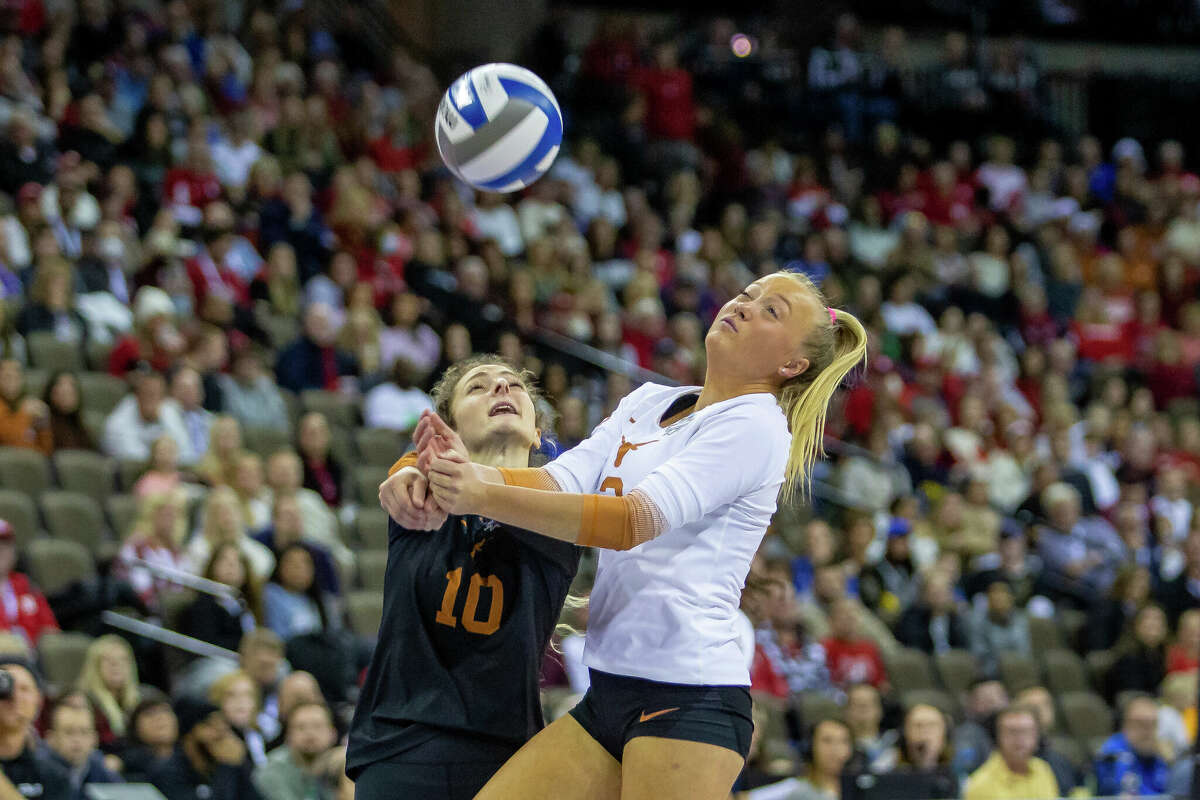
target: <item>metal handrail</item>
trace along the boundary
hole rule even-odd
[[[202,657],[215,658],[237,662],[239,657],[236,652],[165,628],[161,626],[110,610],[101,612],[101,621],[112,627],[147,638],[162,644]]]
[[[157,576],[177,585],[222,599],[227,599],[241,602],[242,598],[240,593],[234,588],[222,583],[194,575],[188,572],[171,567],[153,563],[138,557],[132,556],[121,559],[125,564],[143,568]]]

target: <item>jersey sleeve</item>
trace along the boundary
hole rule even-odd
[[[589,436],[575,447],[564,453],[544,467],[558,484],[563,493],[593,493],[597,491],[601,475],[619,441],[621,433],[621,422],[630,412],[643,388],[639,388],[621,400],[615,410],[593,430]]]
[[[635,488],[646,495],[663,515],[668,531],[699,520],[716,510],[744,496],[770,485],[778,488],[782,483],[790,441],[786,429],[769,415],[751,409],[714,417],[695,433],[686,445],[643,479]]]

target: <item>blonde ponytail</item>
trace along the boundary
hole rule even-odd
[[[845,376],[867,357],[867,336],[865,328],[855,316],[844,310],[828,308],[828,316],[822,315],[805,346],[805,354],[810,363],[806,370],[783,385],[780,392],[779,402],[787,418],[792,438],[782,493],[782,502],[791,502],[798,490],[807,495],[812,468],[817,459],[824,455],[823,440],[827,411],[836,390]],[[824,307],[824,300],[819,290],[806,276],[796,273],[783,273],[806,284]]]

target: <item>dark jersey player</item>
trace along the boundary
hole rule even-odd
[[[538,687],[539,666],[579,563],[580,548],[475,516],[447,516],[425,497],[426,481],[411,456],[397,462],[380,492],[381,502],[393,517],[389,522],[389,548],[379,640],[360,696],[349,736],[347,774],[356,781],[356,800],[407,798],[472,798],[498,768],[543,726]],[[434,390],[435,406],[460,437],[440,446],[462,450],[497,467],[526,467],[541,434],[531,380],[497,357],[476,357],[450,367]],[[403,493],[407,503],[395,503],[395,493]]]

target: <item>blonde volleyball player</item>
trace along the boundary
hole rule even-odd
[[[689,800],[726,798],[748,751],[752,726],[749,680],[734,621],[744,580],[783,486],[785,497],[804,481],[819,453],[827,408],[838,384],[866,355],[866,330],[850,313],[827,308],[818,289],[803,276],[779,272],[756,281],[723,307],[705,339],[709,370],[703,387],[671,388],[648,384],[629,394],[587,440],[542,469],[499,469],[470,463],[448,446],[453,435],[435,415],[423,419],[416,436],[433,498],[448,513],[480,515],[562,541],[603,548],[591,601],[585,659],[591,671],[591,688],[577,707],[534,737],[507,762],[477,796],[481,800],[599,798]]]

